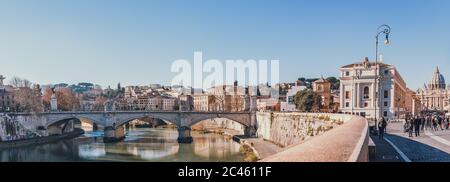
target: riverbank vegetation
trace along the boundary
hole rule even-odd
[[[247,162],[255,162],[259,160],[257,156],[251,147],[247,145],[241,145],[240,149],[240,153],[244,155],[244,161]]]

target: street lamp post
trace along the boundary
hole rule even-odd
[[[376,92],[376,96],[375,101],[376,99],[375,110],[375,130],[378,130],[377,121],[378,123],[378,118],[377,107],[380,107],[380,111],[381,111],[380,98],[380,90],[379,79],[380,79],[379,75],[378,71],[379,73],[378,67],[379,69],[378,60],[378,52],[379,40],[379,36],[383,34],[385,35],[385,42],[384,40],[385,45],[388,45],[390,43],[389,39],[389,35],[391,31],[391,29],[389,25],[384,24],[380,26],[379,26],[377,30],[376,41],[376,47],[375,66],[375,78]]]

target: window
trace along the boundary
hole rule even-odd
[[[348,71],[346,71],[345,74],[345,76],[350,76],[350,72]]]
[[[387,117],[388,115],[387,111],[384,111],[383,115],[385,116],[383,117]]]
[[[346,107],[350,107],[350,106],[349,102],[346,102],[345,105]]]
[[[387,107],[388,106],[388,102],[384,102],[384,106]]]
[[[350,91],[346,91],[345,93],[345,97],[346,99],[350,99]]]
[[[369,94],[370,92],[369,87],[365,86],[367,87],[364,87],[363,94],[363,98],[365,99],[369,99],[370,98]]]
[[[366,113],[365,112],[361,112],[360,115],[360,116],[365,117],[366,117]]]
[[[368,107],[368,103],[366,101],[364,104],[364,108],[367,108]]]
[[[385,70],[384,73],[385,75],[389,75],[389,70]]]
[[[384,97],[385,99],[389,98],[389,95],[388,90],[385,90],[384,93]]]

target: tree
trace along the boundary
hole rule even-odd
[[[10,85],[16,88],[26,87],[31,88],[32,84],[32,82],[26,79],[24,79],[17,77],[13,77],[10,82]]]
[[[313,88],[312,87],[312,83],[317,80],[319,79],[315,78],[308,78],[300,77],[302,78],[298,78],[298,81],[302,82],[304,85],[305,86],[309,89]]]
[[[328,77],[326,80],[330,82],[331,88],[331,90],[339,90],[340,86],[340,80],[335,77]]]
[[[35,90],[29,87],[18,87],[20,88],[15,88],[14,93],[14,100],[17,105],[17,110],[20,112],[29,112],[38,113],[43,112],[43,107],[41,97],[39,91],[40,90]]]
[[[93,110],[94,108],[94,111],[103,111],[104,109],[104,105],[107,100],[107,98],[103,96],[100,96],[96,97],[94,106]]]
[[[46,91],[45,89],[42,97],[43,103],[43,107],[44,105],[45,110],[50,110],[50,106],[51,108],[50,103],[51,97],[53,94],[52,90],[51,88],[47,88]]]
[[[68,111],[79,110],[80,108],[80,102],[78,98],[77,98],[75,94],[71,89],[67,88],[60,88],[56,90],[56,95],[58,104],[58,108],[59,110]]]
[[[294,97],[294,102],[298,110],[305,112],[317,111],[320,109],[321,101],[321,96],[315,93],[310,89],[306,89],[306,90],[299,91]]]
[[[43,111],[43,108],[41,100],[40,89],[39,85],[34,85],[31,81],[17,77],[13,77],[10,82],[10,86],[11,84],[14,88],[14,89],[13,93],[14,97],[13,99],[16,104],[16,108],[15,110],[19,112],[31,112],[38,113]]]

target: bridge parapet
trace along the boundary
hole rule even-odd
[[[254,131],[252,132],[248,132],[249,136],[255,133],[253,128],[256,124],[256,119],[255,112],[201,112],[191,111],[187,112],[171,111],[105,111],[91,112],[76,111],[72,112],[48,112],[36,114],[22,113],[17,113],[15,114],[17,121],[31,125],[31,128],[37,128],[42,126],[48,129],[50,126],[57,125],[72,119],[85,119],[102,126],[107,127],[110,134],[107,138],[122,138],[122,134],[117,133],[125,124],[133,120],[147,117],[164,120],[177,126],[180,130],[180,141],[187,142],[192,141],[190,134],[190,128],[199,122],[210,119],[219,118],[226,118],[239,123],[249,128],[248,131]]]
[[[262,160],[261,162],[368,162],[368,144],[369,140],[368,129],[368,123],[366,119],[358,116],[335,114],[295,113],[300,116],[307,117],[324,118],[337,121],[343,121],[342,125],[328,131],[318,136],[312,138],[302,143],[291,146],[286,150]],[[285,113],[285,115],[290,113]]]

